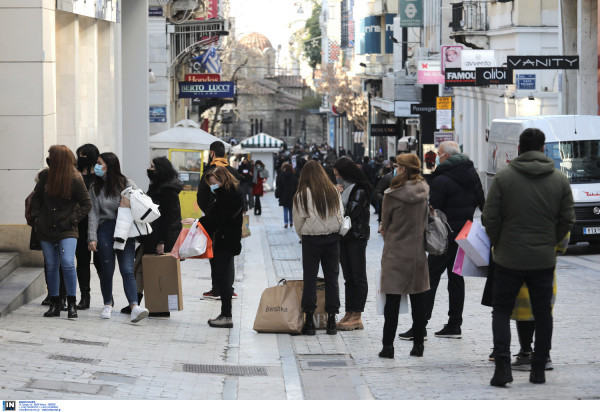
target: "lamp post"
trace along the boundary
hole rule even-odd
[[[372,93],[368,92],[368,111],[367,128],[368,148],[368,156],[371,157],[372,146],[371,139],[371,120],[372,122],[371,115],[371,94]]]

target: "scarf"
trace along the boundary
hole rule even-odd
[[[229,164],[226,158],[222,157],[224,158],[214,158],[212,162],[211,161],[211,165],[214,165],[218,167],[222,167],[229,166]]]

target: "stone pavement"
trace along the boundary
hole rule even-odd
[[[114,288],[117,311],[110,320],[100,319],[101,297],[97,277],[92,284],[92,308],[81,312],[77,321],[68,321],[64,312],[60,318],[42,318],[41,297],[0,320],[1,369],[0,394],[1,399],[41,400],[56,399],[188,399],[194,400],[249,399],[269,400],[302,399],[595,399],[600,398],[600,354],[597,349],[600,327],[599,307],[600,284],[598,251],[579,244],[558,260],[558,287],[552,357],[555,369],[547,373],[547,385],[533,385],[528,382],[528,373],[514,371],[515,382],[506,389],[489,387],[494,365],[486,359],[491,351],[491,309],[479,304],[485,279],[466,278],[467,293],[462,339],[439,339],[432,336],[445,323],[448,301],[445,276],[440,285],[423,358],[409,357],[412,343],[397,340],[395,360],[378,358],[384,318],[376,314],[374,287],[383,243],[376,231],[376,216],[372,217],[372,234],[367,251],[368,272],[370,288],[364,319],[365,331],[340,332],[332,337],[319,330],[316,336],[291,336],[283,334],[258,334],[251,329],[262,291],[282,278],[301,279],[301,246],[294,229],[283,229],[282,212],[271,192],[263,198],[263,216],[250,216],[252,236],[243,240],[243,252],[236,260],[236,291],[240,298],[233,301],[234,329],[211,329],[205,321],[219,314],[220,302],[203,300],[202,293],[210,289],[210,273],[208,261],[188,260],[181,263],[185,309],[166,319],[150,319],[131,325],[128,317],[117,312],[126,303],[119,274],[115,274]],[[401,315],[398,333],[410,327],[410,315]],[[513,325],[513,352],[519,351]],[[340,272],[340,288],[343,312],[343,279]]]

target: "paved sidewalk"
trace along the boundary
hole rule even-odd
[[[117,312],[126,303],[119,274],[115,273],[114,290],[117,310],[109,321],[100,319],[101,297],[97,277],[92,281],[92,309],[80,312],[78,321],[68,321],[64,312],[60,318],[43,318],[42,297],[0,320],[1,369],[0,394],[3,399],[262,399],[600,399],[600,353],[596,350],[599,333],[600,256],[591,254],[572,254],[560,258],[558,268],[559,281],[552,355],[555,370],[547,372],[547,385],[533,385],[528,382],[528,373],[514,371],[515,382],[506,389],[489,387],[494,365],[487,360],[491,346],[491,309],[480,305],[484,279],[466,278],[467,293],[462,340],[433,338],[433,333],[444,325],[448,304],[445,276],[440,285],[423,358],[409,357],[412,343],[397,340],[395,360],[378,359],[384,318],[376,314],[374,286],[384,242],[376,232],[376,216],[372,217],[372,234],[367,251],[368,272],[370,288],[364,320],[365,331],[340,332],[332,337],[319,330],[316,336],[296,336],[255,333],[252,327],[262,291],[282,278],[301,279],[301,246],[294,229],[283,229],[282,212],[271,192],[263,198],[263,216],[250,216],[252,236],[243,240],[243,252],[236,260],[236,292],[240,297],[233,301],[234,329],[211,329],[205,321],[219,314],[220,302],[202,300],[202,293],[210,289],[210,270],[207,260],[188,260],[181,263],[185,309],[166,319],[150,319],[131,325],[128,317]],[[410,327],[410,315],[401,315],[398,333]],[[340,271],[340,288],[343,312],[343,278]],[[513,352],[517,352],[516,334],[513,326]]]

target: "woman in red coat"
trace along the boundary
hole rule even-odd
[[[255,197],[254,206],[254,215],[261,215],[262,210],[261,207],[260,197],[262,197],[264,193],[263,184],[268,178],[269,174],[261,160],[257,160],[254,167],[252,195]]]

